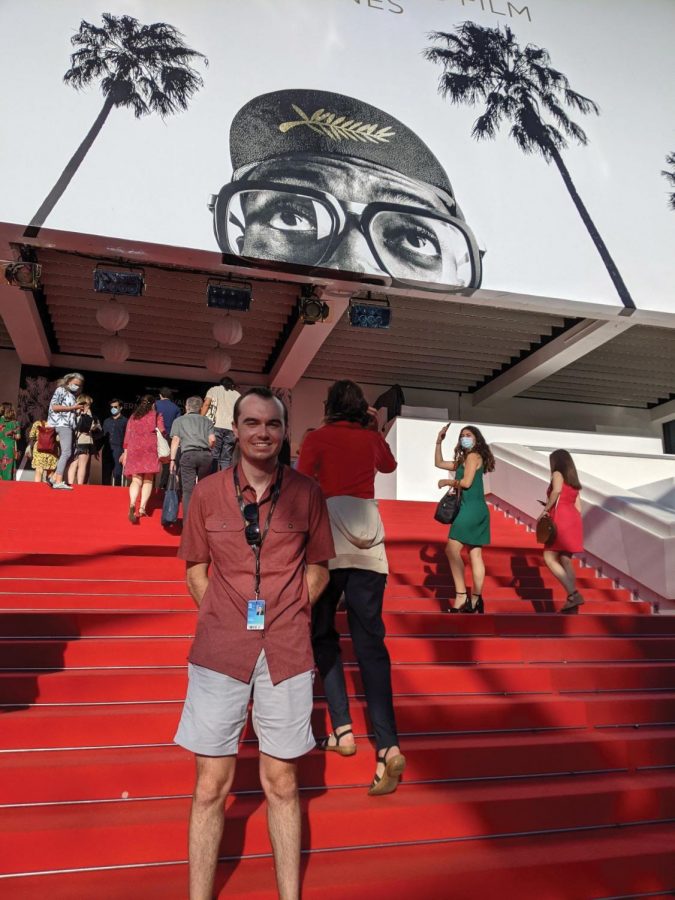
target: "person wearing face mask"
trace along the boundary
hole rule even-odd
[[[84,384],[84,377],[79,373],[69,373],[59,380],[55,391],[50,401],[47,424],[56,429],[60,448],[60,453],[55,473],[49,482],[54,489],[71,490],[71,486],[66,483],[64,477],[73,455],[73,448],[76,419],[76,414],[82,410],[82,405],[77,398],[81,392]]]
[[[484,495],[483,474],[494,470],[495,462],[491,451],[479,429],[474,426],[462,427],[452,462],[443,460],[442,444],[451,422],[438,433],[435,450],[435,466],[453,473],[454,477],[449,479],[441,479],[438,483],[439,488],[448,487],[462,490],[460,510],[450,529],[446,551],[455,587],[455,600],[449,607],[448,612],[484,613],[482,592],[485,575],[485,568],[482,556],[482,547],[490,543],[490,524],[489,511]],[[468,547],[469,557],[473,580],[473,597],[465,582],[465,569],[462,553],[463,546]]]
[[[110,416],[104,420],[103,427],[104,444],[102,450],[102,485],[122,486],[123,480],[123,472],[120,458],[123,452],[124,439],[128,420],[122,413],[123,406],[121,401],[116,398],[110,401]]]

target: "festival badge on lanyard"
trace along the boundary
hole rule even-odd
[[[234,476],[235,491],[245,525],[245,537],[254,554],[256,563],[255,576],[254,599],[247,601],[247,621],[246,628],[250,631],[265,631],[265,613],[266,603],[260,596],[261,571],[260,562],[261,550],[269,529],[279,496],[281,488],[283,469],[279,466],[275,483],[271,498],[270,510],[264,528],[261,533],[259,518],[259,503],[244,503],[237,470],[235,467]]]

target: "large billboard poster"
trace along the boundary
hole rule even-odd
[[[236,0],[132,0],[104,8],[92,0],[27,0],[0,4],[0,70],[4,78],[1,219],[29,226],[29,235],[44,227],[224,252],[226,260],[241,257],[379,275],[397,285],[515,293],[672,312],[675,275],[675,53],[675,4],[670,0]]]

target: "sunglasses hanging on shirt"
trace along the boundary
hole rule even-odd
[[[271,504],[264,528],[260,528],[259,514],[260,504],[256,503],[245,503],[242,493],[239,478],[238,470],[235,466],[233,477],[236,496],[245,526],[245,537],[255,556],[256,561],[255,580],[255,597],[257,602],[259,595],[261,577],[260,566],[260,555],[262,547],[270,527],[274,512],[279,498],[283,475],[283,466],[278,466],[275,482],[269,500]]]

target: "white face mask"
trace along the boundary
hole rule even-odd
[[[77,383],[72,383],[68,385],[68,389],[74,394],[77,394],[81,389],[80,385]]]

